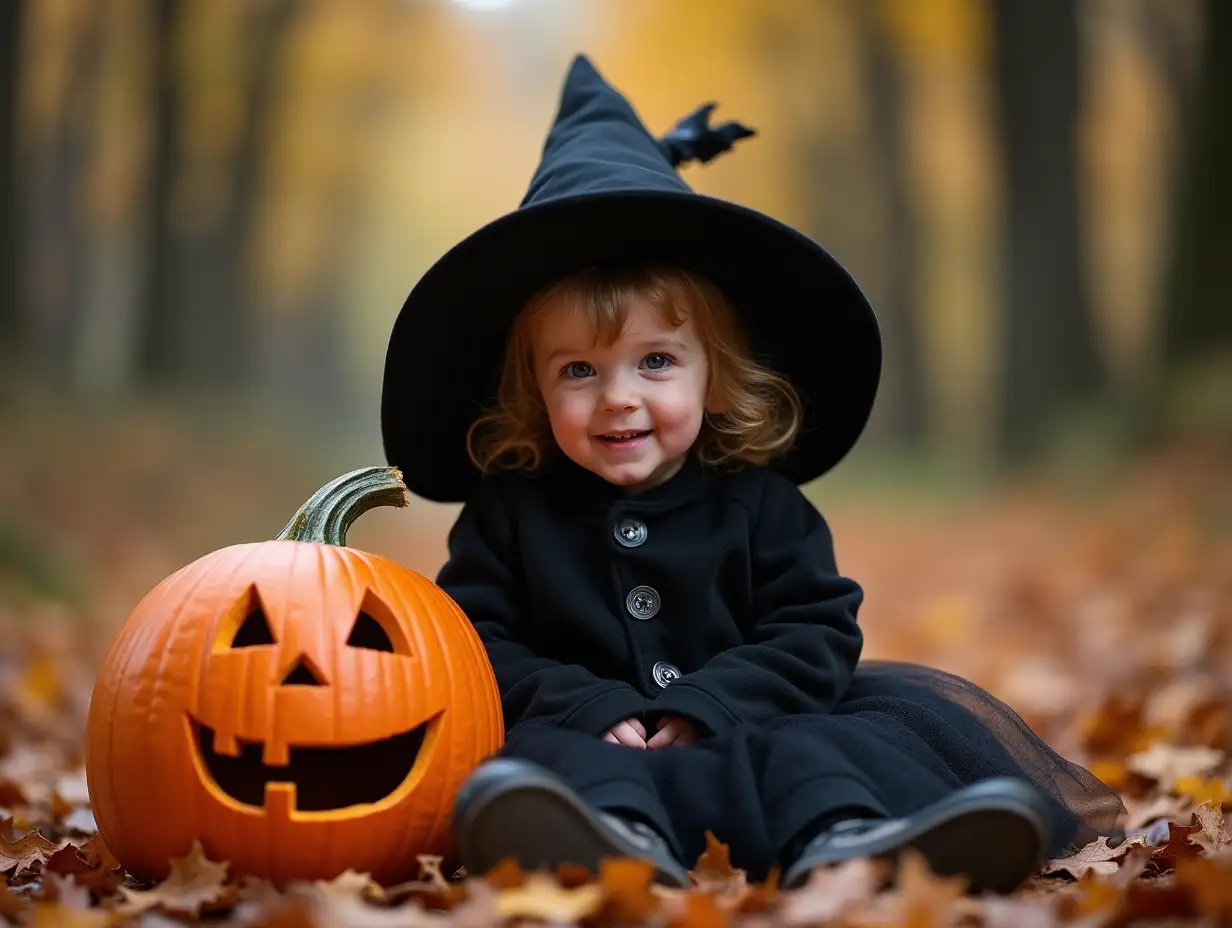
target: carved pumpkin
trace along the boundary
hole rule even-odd
[[[198,837],[210,859],[231,861],[233,871],[276,880],[329,878],[350,868],[386,882],[417,873],[417,854],[448,854],[451,806],[463,780],[503,743],[503,725],[497,684],[481,642],[459,607],[429,579],[379,556],[345,547],[345,531],[359,514],[377,504],[406,506],[406,488],[393,468],[368,468],[339,478],[317,492],[273,541],[236,545],[213,552],[167,577],[142,600],[119,630],[96,679],[87,725],[86,772],[93,809],[102,839],[132,874],[164,879],[170,858],[184,855]]]

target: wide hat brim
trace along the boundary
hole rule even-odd
[[[387,460],[401,470],[409,490],[426,499],[443,502],[466,501],[481,477],[466,453],[466,435],[473,421],[494,405],[507,332],[528,299],[550,282],[588,266],[635,261],[673,264],[707,277],[723,291],[743,322],[756,356],[789,379],[804,403],[804,421],[793,450],[772,465],[799,485],[826,473],[848,453],[868,421],[879,383],[882,353],[876,317],[857,284],[837,260],[812,239],[758,211],[690,191],[616,189],[532,202],[480,228],[439,259],[413,288],[393,326],[386,357],[381,404],[381,424]]]

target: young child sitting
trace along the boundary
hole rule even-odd
[[[580,55],[569,72],[541,163],[521,208],[482,228],[445,255],[414,288],[392,332],[381,412],[387,452],[412,490],[430,499],[464,502],[438,582],[470,617],[485,645],[501,689],[507,736],[501,755],[480,766],[457,798],[454,829],[458,854],[473,874],[511,856],[527,869],[569,862],[594,868],[606,856],[633,855],[653,862],[659,881],[684,886],[709,829],[755,879],[779,866],[785,887],[800,886],[813,868],[857,855],[889,857],[913,846],[938,873],[967,875],[972,890],[1010,891],[1032,874],[1041,860],[1112,829],[1124,808],[1115,793],[1041,742],[1010,708],[967,680],[906,662],[861,661],[860,586],[838,572],[827,522],[796,486],[831,469],[854,444],[869,415],[881,371],[876,317],[853,280],[820,245],[759,212],[691,192],[674,170],[685,159],[707,160],[753,132],[732,122],[711,128],[705,106],[656,141],[626,102]]]

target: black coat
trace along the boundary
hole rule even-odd
[[[788,479],[765,467],[718,473],[691,460],[679,473],[660,486],[632,497],[569,461],[538,474],[504,473],[485,478],[448,535],[450,556],[436,579],[471,619],[485,644],[499,684],[507,729],[530,721],[600,735],[621,719],[675,714],[692,720],[704,734],[721,734],[740,722],[756,723],[788,714],[830,711],[844,694],[863,648],[856,615],[863,594],[858,584],[837,574],[830,531],[818,511]]]

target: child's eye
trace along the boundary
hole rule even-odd
[[[588,362],[580,361],[575,361],[565,365],[562,369],[561,374],[568,378],[582,378],[590,376],[594,374],[594,369]]]
[[[665,370],[672,365],[673,361],[671,357],[665,354],[659,353],[654,353],[646,356],[642,361],[647,370],[660,371]]]

